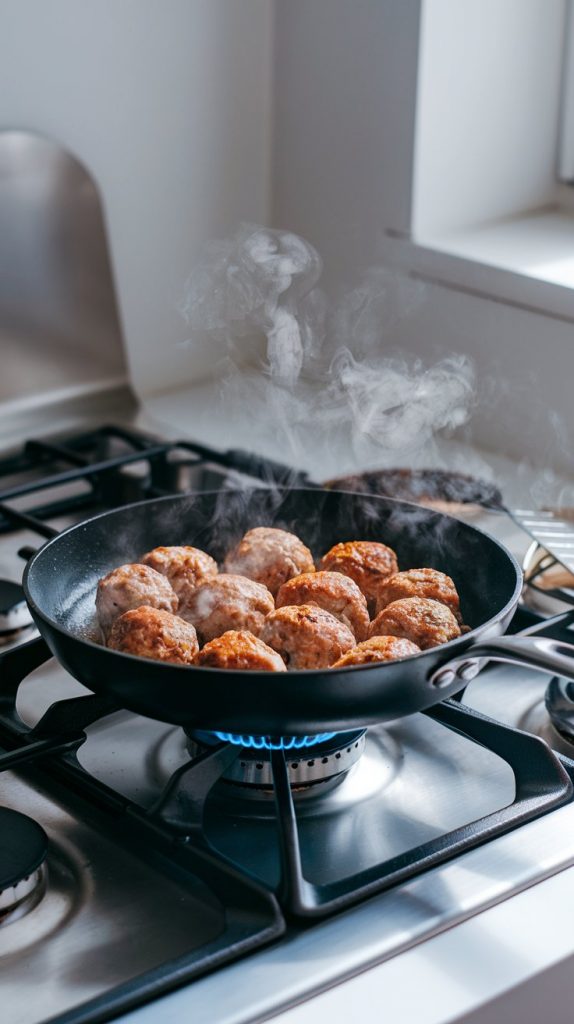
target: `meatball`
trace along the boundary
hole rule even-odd
[[[371,623],[370,636],[385,635],[392,635],[405,638],[417,644],[423,650],[448,642],[461,634],[461,629],[450,609],[437,601],[425,598],[412,597],[394,601],[381,611]]]
[[[350,629],[327,611],[312,604],[304,604],[296,606],[285,606],[273,612],[265,621],[260,634],[262,640],[280,654],[289,669],[320,669],[329,667],[347,650],[355,646],[355,639]]]
[[[274,601],[268,589],[263,585],[241,575],[229,574],[221,574],[204,582],[192,592],[186,605],[182,612],[183,617],[194,624],[202,644],[230,630],[246,630],[258,636],[267,615],[274,610]]]
[[[266,586],[274,597],[283,583],[299,574],[314,572],[315,568],[311,553],[297,536],[283,530],[267,527],[257,527],[247,532],[234,550],[227,555],[224,565],[225,572],[241,574]]]
[[[306,573],[291,579],[280,587],[276,600],[276,608],[290,605],[313,604],[329,612],[351,629],[357,641],[363,640],[368,636],[369,618],[366,599],[355,582],[349,577],[337,572],[320,571],[313,573]]]
[[[205,580],[217,575],[218,569],[216,561],[204,551],[191,546],[173,546],[169,547],[158,547],[149,552],[142,557],[142,563],[151,567],[166,576],[178,598],[179,604],[179,615],[186,608],[191,594]]]
[[[96,609],[99,622],[106,639],[115,619],[124,612],[145,605],[174,613],[178,607],[178,599],[168,580],[160,573],[148,566],[140,564],[125,564],[114,569],[99,581],[96,596]]]
[[[189,665],[193,663],[199,649],[196,632],[193,626],[179,617],[168,612],[144,605],[126,612],[116,619],[111,630],[108,646],[115,650],[138,656],[172,663]]]
[[[261,671],[286,671],[285,665],[280,656],[270,647],[248,631],[240,631],[230,630],[208,642],[198,655],[195,662],[199,665],[216,668]]]
[[[380,581],[398,571],[398,563],[394,551],[382,543],[366,541],[351,541],[337,544],[326,553],[321,560],[320,569],[339,572],[354,580],[366,598],[370,610],[374,610]]]
[[[363,665],[396,660],[421,653],[420,646],[405,638],[385,635],[386,636],[375,636],[359,644],[348,651],[333,664],[333,668],[356,665]]]
[[[417,597],[435,600],[449,608],[460,625],[462,621],[459,598],[456,588],[451,578],[443,573],[431,568],[419,568],[396,573],[380,583],[377,595],[376,610],[377,614],[392,602],[404,598]]]

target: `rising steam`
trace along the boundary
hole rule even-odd
[[[366,459],[399,452],[412,453],[423,447],[440,430],[457,428],[468,420],[474,399],[474,374],[468,358],[454,355],[427,367],[418,359],[398,358],[385,353],[389,333],[399,320],[417,308],[424,298],[424,286],[380,267],[369,268],[359,283],[336,302],[329,302],[319,285],[323,262],[311,244],[291,233],[244,224],[233,238],[210,244],[203,262],[190,276],[181,309],[191,329],[191,344],[204,344],[212,339],[225,344],[226,358],[220,369],[226,407],[232,415],[246,408],[280,438],[283,451],[293,460],[310,435],[349,438],[356,454]],[[254,361],[249,359],[253,337],[259,337],[262,344]]]
[[[438,430],[460,426],[467,420],[473,396],[473,374],[467,359],[460,356],[448,357],[426,370],[419,360],[409,363],[395,359],[380,359],[357,360],[348,349],[341,349],[334,359],[331,368],[333,394],[343,416],[348,411],[354,434],[355,446],[363,438],[384,449],[396,451],[407,451],[425,444]]]
[[[300,376],[305,359],[320,346],[323,336],[325,311],[323,297],[316,285],[322,272],[322,261],[312,246],[292,233],[268,230],[244,225],[233,239],[212,243],[208,249],[205,262],[190,275],[181,309],[192,330],[211,335],[227,343],[231,356],[237,352],[237,342],[254,332],[263,332],[267,341],[266,370],[271,378],[292,387]]]

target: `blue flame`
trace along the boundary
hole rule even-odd
[[[215,736],[222,741],[246,748],[266,750],[281,749],[287,750],[308,748],[333,738],[336,734],[332,732],[306,736],[288,736],[275,738],[268,736],[257,736],[233,734],[226,732],[215,732]]]

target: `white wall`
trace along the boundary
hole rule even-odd
[[[211,363],[176,348],[186,331],[176,307],[183,281],[206,239],[229,233],[240,220],[268,221],[298,231],[313,242],[325,258],[327,285],[355,280],[361,268],[380,259],[388,233],[407,233],[410,228],[420,0],[121,0],[0,0],[0,127],[40,131],[62,142],[90,168],[102,189],[132,380],[141,394],[198,379]],[[425,304],[394,331],[387,341],[430,360],[446,351],[466,351],[475,359],[484,400],[473,421],[473,439],[521,456],[528,444],[540,459],[572,470],[571,438],[558,448],[551,410],[572,430],[573,324],[429,283]],[[479,0],[432,0],[449,9]],[[495,0],[497,4],[516,6],[517,0]],[[273,136],[271,113],[273,75],[274,79]],[[272,49],[274,7],[276,20],[275,45]]]
[[[422,7],[416,133],[414,199],[411,232],[417,240],[549,204],[555,195],[562,52],[566,7],[564,0],[447,0],[424,0]]]
[[[417,68],[419,0],[276,0],[274,145],[272,222],[308,236],[326,259],[328,278],[340,280],[375,258],[381,229],[407,230],[410,222],[411,175]]]
[[[354,280],[361,268],[376,261],[380,253],[387,250],[388,233],[409,233],[417,58],[417,22],[419,3],[414,0],[354,0],[278,0],[278,28],[275,53],[277,93],[275,115],[273,221],[292,228],[310,239],[324,256],[329,284]],[[424,303],[388,336],[388,350],[398,347],[430,360],[448,352],[466,352],[476,361],[480,398],[469,433],[473,442],[505,452],[519,460],[530,454],[547,468],[554,466],[574,476],[572,381],[574,377],[574,328],[572,323],[428,282]],[[452,13],[465,0],[439,0]],[[495,0],[497,5],[516,8],[516,0]],[[545,7],[563,0],[545,0]]]
[[[272,0],[49,0],[0,0],[0,129],[20,128],[40,132],[62,143],[88,167],[102,191],[131,377],[138,391],[160,390],[182,379],[177,343],[185,338],[185,326],[176,308],[186,278],[205,240],[231,232],[239,220],[266,220],[269,202]],[[203,366],[187,358],[186,371],[197,377]]]

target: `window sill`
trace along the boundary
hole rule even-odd
[[[552,208],[438,237],[413,239],[388,234],[385,239],[383,254],[384,261],[408,271],[417,277],[564,320],[574,321],[574,216],[570,211],[559,208]]]

